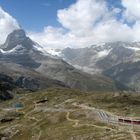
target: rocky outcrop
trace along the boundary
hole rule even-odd
[[[42,51],[42,47],[33,41],[28,37],[26,35],[24,31],[22,30],[16,30],[9,34],[8,36],[5,43],[1,46],[0,52],[0,64],[10,64],[11,67],[4,66],[6,67],[1,70],[0,68],[0,72],[4,72],[7,71],[6,74],[11,75],[14,77],[14,81],[16,82],[16,86],[17,86],[31,90],[34,90],[42,88],[47,88],[51,86],[58,86],[58,85],[62,86],[66,86],[71,88],[75,88],[85,90],[99,90],[104,88],[110,90],[114,90],[114,86],[112,81],[105,77],[100,75],[101,76],[95,75],[90,75],[86,73],[82,72],[61,59],[60,58],[56,58],[50,55],[46,54],[44,55]],[[12,71],[11,73],[11,69],[15,69]]]
[[[125,42],[115,42],[111,43],[107,43],[94,45],[90,47],[73,49],[75,48],[67,48],[59,52],[59,57],[61,56],[62,58],[66,60],[75,67],[79,69],[88,73],[95,74],[100,73],[114,80],[117,89],[126,90],[131,90],[140,91],[139,84],[140,86],[140,76],[139,71],[140,71],[139,67],[140,61],[140,43],[138,42],[131,42],[133,43]]]
[[[37,80],[29,78],[23,77],[25,76],[20,76],[15,82],[15,83],[18,87],[25,88],[29,90],[35,90],[39,89],[40,85],[39,87],[39,82]]]
[[[122,63],[110,68],[111,69],[108,69],[105,71],[104,72],[105,75],[110,77],[120,83],[126,87],[130,90],[136,91],[140,91],[140,85],[139,87],[140,83],[140,61],[136,62],[130,63]]]
[[[14,82],[12,78],[3,74],[0,74],[0,100],[5,100],[14,98],[13,97],[12,92],[11,92],[15,87]]]

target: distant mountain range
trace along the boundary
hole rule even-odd
[[[130,90],[139,91],[140,89],[139,84],[140,86],[140,43],[138,42],[129,43],[127,42],[116,42],[112,43],[104,43],[96,45],[93,45],[89,47],[83,48],[76,48],[78,49],[70,48],[66,48],[62,50],[49,50],[48,52],[60,58],[62,58],[70,64],[74,66],[76,68],[93,75],[100,74],[102,74],[110,78],[123,87]]]
[[[9,34],[4,44],[0,46],[0,86],[5,88],[5,83],[10,85],[13,89],[17,88],[34,91],[37,90],[55,86],[59,86],[78,89],[86,91],[97,90],[125,90],[140,91],[140,43],[136,42],[132,43],[124,42],[104,43],[90,46],[91,47],[73,49],[75,48],[66,48],[62,50],[56,49],[51,49],[47,50],[26,36],[24,30],[20,29],[16,30]],[[14,96],[6,90],[1,88],[0,91],[0,98],[6,99],[4,93],[6,93],[8,99]],[[12,82],[8,80],[7,82],[7,78],[12,78]]]
[[[26,36],[25,31],[20,29],[14,31],[10,34],[8,36],[5,43],[4,44],[0,46],[0,74],[7,76],[11,78],[15,86],[21,88],[34,91],[35,90],[46,88],[54,86],[60,86],[79,89],[87,91],[94,90],[116,90],[116,87],[113,81],[109,78],[101,74],[91,75],[80,70],[77,70],[75,67],[63,60],[46,52],[45,49],[35,42],[30,39],[30,38]]]

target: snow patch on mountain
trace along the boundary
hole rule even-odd
[[[61,50],[57,49],[48,49],[47,52],[52,55],[55,56],[61,57],[62,55]]]
[[[32,46],[34,47],[34,49],[40,52],[44,55],[49,55],[49,54],[45,48],[37,44],[36,44]]]
[[[108,55],[112,49],[107,50],[99,51],[97,55],[99,57],[97,58],[101,58],[104,57]]]
[[[22,48],[24,47],[22,45],[18,45],[12,49],[11,50],[5,51],[2,49],[0,49],[0,52],[3,54],[15,54],[17,50],[21,49]]]
[[[76,69],[82,70],[83,72],[89,73],[89,74],[96,74],[99,73],[100,74],[102,72],[102,70],[95,67],[94,69],[86,66],[73,65]],[[71,64],[72,65],[72,64]]]
[[[140,48],[136,47],[129,47],[125,46],[125,48],[130,49],[136,51],[140,51]]]
[[[94,45],[96,46],[100,46],[101,47],[105,46],[106,43],[98,43]]]

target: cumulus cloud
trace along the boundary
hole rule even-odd
[[[7,35],[15,29],[19,28],[19,26],[16,20],[6,12],[0,7],[0,44],[4,43],[5,39],[6,39]]]
[[[131,28],[131,35],[129,39],[128,37],[128,40],[139,41],[140,41],[140,1],[138,0],[122,0],[122,5],[125,9],[123,13],[123,16],[124,20],[125,20],[129,23],[134,23],[132,27]]]
[[[83,33],[83,31],[87,30],[91,30],[89,29],[93,28],[93,24],[97,22],[103,17],[106,12],[107,14],[107,9],[104,2],[100,0],[97,2],[94,0],[79,0],[78,2],[72,5],[67,9],[58,10],[58,15],[57,13],[58,19],[58,20],[62,25],[64,27],[68,29],[73,32],[73,33],[78,35],[79,34]]]
[[[61,28],[47,27],[45,27],[43,31],[39,33],[30,33],[29,35],[35,40],[41,44],[46,47],[64,48],[65,47],[86,47],[90,45],[103,42],[126,41],[140,41],[140,1],[138,0],[122,0],[121,2],[123,8],[124,6],[124,9],[119,8],[115,7],[110,10],[109,10],[107,5],[107,1],[103,0],[76,0],[78,1],[65,9],[58,10],[58,11],[57,15],[59,23],[63,26]],[[122,13],[122,17],[119,21],[116,14],[119,14]],[[130,26],[128,23],[132,21],[135,21],[133,26]]]
[[[140,0],[121,0],[122,8],[114,7],[109,10],[107,0],[78,0],[67,8],[58,10],[57,15],[57,19],[61,26],[60,28],[49,26],[44,27],[43,32],[28,32],[28,35],[34,40],[43,46],[47,48],[54,48],[77,47],[85,47],[89,46],[93,44],[105,42],[126,41],[140,41]],[[7,13],[0,7],[0,35],[1,33],[0,42],[1,45],[4,42],[7,35],[15,29],[19,28],[19,25],[15,19]],[[118,20],[117,14],[122,14],[122,17]],[[133,25],[129,24],[129,23],[133,22]]]
[[[45,26],[43,32],[28,32],[28,34],[32,39],[36,41],[43,46],[58,47],[62,47],[60,46],[66,45],[66,42],[65,38],[67,37],[64,37],[65,31],[63,28],[56,28],[51,26],[47,26],[46,28]]]
[[[126,19],[126,20],[135,21],[140,20],[140,1],[138,0],[122,0],[122,5],[123,5],[125,9],[124,16]]]
[[[39,33],[29,33],[30,37],[34,39],[44,46],[52,47],[66,47],[70,46],[70,47],[74,46],[79,47],[85,45],[87,46],[93,43],[94,38],[94,34],[93,29],[96,23],[98,23],[103,17],[104,19],[107,14],[103,14],[106,13],[108,13],[108,11],[106,7],[105,2],[101,0],[98,0],[98,2],[95,0],[79,0],[74,4],[69,7],[70,8],[58,10],[58,12],[57,14],[58,20],[62,26],[62,28],[46,27],[45,27],[43,32]]]

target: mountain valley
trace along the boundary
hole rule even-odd
[[[73,88],[81,89],[86,91],[93,90],[100,90],[104,89],[109,90],[113,90],[116,88],[112,80],[111,79],[101,75],[96,75],[91,76],[91,75],[76,69],[74,67],[63,60],[59,58],[59,59],[49,54],[50,53],[43,52],[42,47],[33,41],[28,37],[26,35],[24,31],[20,29],[14,31],[10,34],[8,36],[5,43],[0,47],[0,73],[4,74],[13,78],[20,88],[24,88],[28,90],[36,90],[45,88],[53,86],[59,86]]]
[[[51,54],[63,59],[76,68],[93,75],[100,74],[101,74],[110,78],[116,82],[118,87],[124,87],[121,89],[126,89],[135,91],[139,91],[140,74],[139,73],[140,52],[140,43],[138,42],[126,43],[128,42],[116,42],[112,43],[105,43],[94,45],[90,47],[76,49],[72,48],[67,48],[63,50],[59,50],[59,53],[53,53],[56,51],[54,50],[50,52]]]
[[[133,120],[138,119],[139,121],[139,104],[140,106],[139,95],[135,92],[140,90],[139,85],[140,78],[139,75],[139,68],[140,56],[139,43],[132,43],[132,44],[120,42],[96,45],[86,48],[81,48],[77,49],[67,48],[63,50],[54,50],[48,51],[25,35],[24,30],[16,30],[9,34],[5,43],[0,48],[0,111],[0,139],[3,140],[47,140],[94,140],[101,140],[102,138],[105,140],[120,140],[136,138],[140,139],[138,125],[135,125],[119,122],[119,119],[126,118]]]
[[[82,92],[84,91],[58,87],[60,88],[49,88],[46,92],[46,90],[34,92],[25,92],[21,94],[16,94],[14,99],[4,102],[0,103],[1,107],[0,112],[0,138],[10,140],[29,140],[27,139],[34,140],[69,140],[73,139],[78,140],[84,139],[85,140],[103,140],[126,140],[124,139],[132,140],[133,135],[138,139],[140,138],[140,134],[139,125],[132,125],[119,122],[117,118],[122,118],[127,116],[129,118],[134,119],[139,118],[140,111],[139,108],[140,102],[140,98],[139,94],[132,93],[128,93],[116,92],[115,94],[112,92],[100,92],[96,91],[88,92]],[[111,115],[114,121],[114,116],[118,116],[114,122],[110,121]]]

